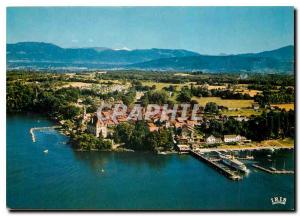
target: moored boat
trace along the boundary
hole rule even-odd
[[[224,155],[220,154],[221,159],[224,164],[229,166],[235,169],[243,172],[248,173],[249,171],[245,165],[241,162],[233,157],[226,155]]]

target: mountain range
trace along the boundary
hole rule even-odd
[[[21,42],[13,44],[7,44],[7,48],[6,52],[8,69],[28,67],[38,69],[72,68],[93,69],[131,69],[154,70],[171,70],[192,71],[221,72],[261,72],[284,73],[293,73],[294,69],[294,46],[288,46],[273,50],[256,53],[250,53],[234,55],[204,55],[191,51],[180,49],[160,49],[154,48],[150,49],[118,50],[102,47],[80,48],[62,48],[56,45],[50,43],[36,42]]]

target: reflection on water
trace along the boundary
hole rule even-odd
[[[88,152],[74,151],[74,155],[76,159],[81,161],[89,166],[93,170],[96,172],[99,172],[99,170],[104,169],[108,167],[110,163],[119,164],[123,164],[124,166],[133,167],[138,170],[146,168],[147,169],[160,170],[166,167],[170,163],[174,160],[180,160],[183,164],[187,160],[188,156],[186,155],[159,155],[149,152],[100,152],[102,151],[96,152]]]

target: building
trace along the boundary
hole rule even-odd
[[[213,144],[222,143],[222,139],[220,138],[218,138],[212,135],[208,136],[205,140],[207,145],[208,144]]]
[[[259,104],[258,103],[254,103],[253,102],[252,107],[254,110],[258,110],[259,108]]]
[[[158,131],[159,130],[159,126],[158,128],[154,123],[148,123],[148,127],[150,132]]]
[[[178,145],[176,146],[178,151],[182,153],[185,153],[190,151],[190,146],[188,145]]]
[[[224,135],[224,142],[227,143],[236,142],[240,142],[246,139],[245,137],[238,135]]]
[[[99,137],[101,134],[103,138],[106,138],[108,134],[107,125],[103,123],[103,122],[99,120],[97,116],[95,115],[88,124],[87,127],[87,131],[97,137]]]
[[[234,119],[240,122],[244,121],[248,121],[250,119],[248,117],[242,116],[236,116],[238,117],[234,117]]]

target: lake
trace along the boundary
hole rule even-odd
[[[252,167],[247,163],[250,173],[240,181],[231,181],[204,163],[188,155],[156,155],[151,153],[129,152],[75,152],[67,143],[69,138],[54,130],[40,131],[35,132],[36,142],[33,142],[29,130],[33,127],[51,126],[55,124],[42,116],[28,115],[8,115],[6,124],[7,128],[7,142],[6,146],[7,168],[7,207],[15,209],[88,209],[111,210],[223,210],[289,210],[294,209],[294,175],[272,175],[256,169]],[[294,152],[290,150],[281,150],[273,153],[262,151],[253,152],[254,159],[261,164],[290,169],[294,169]],[[275,196],[287,198],[286,205],[272,205],[271,200]],[[48,154],[43,153],[48,148]]]

